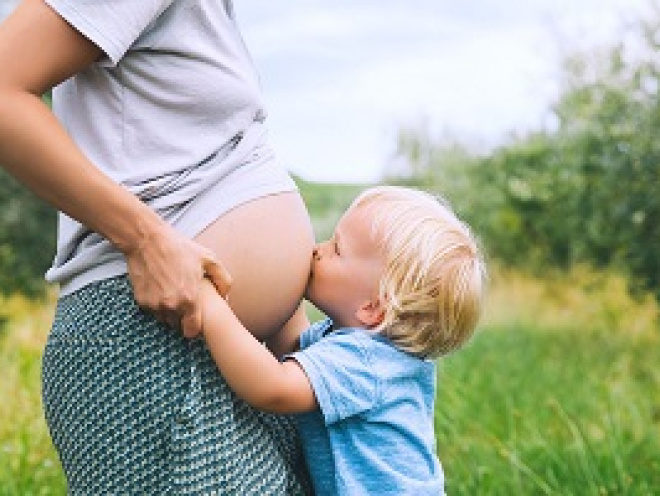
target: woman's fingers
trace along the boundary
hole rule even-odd
[[[199,279],[195,294],[197,297],[188,304],[182,305],[182,311],[180,323],[184,336],[188,338],[194,338],[202,332],[202,327],[203,319],[201,302],[199,298],[200,291],[205,278],[209,279],[220,295],[226,298],[229,292],[232,282],[232,278],[229,272],[226,268],[215,256],[212,252],[201,245],[196,245],[200,248],[201,266],[203,273],[203,277]]]
[[[184,337],[189,338],[195,338],[202,332],[202,308],[200,303],[198,300],[193,306],[186,311],[183,315],[180,322]]]
[[[197,315],[197,299],[200,287],[204,277],[204,265],[206,257],[206,249],[168,227],[162,230],[148,242],[142,243],[139,248],[126,254],[129,274],[136,300],[140,306],[154,313],[159,320],[177,329],[185,328],[187,334],[196,335],[201,329],[201,319]]]
[[[228,271],[209,249],[194,241],[184,237],[172,230],[167,230],[165,236],[156,242],[144,245],[139,252],[128,255],[129,271],[137,302],[144,308],[153,312],[158,320],[177,330],[181,330],[186,338],[194,338],[202,332],[202,313],[198,295],[205,278],[210,280],[220,295],[226,298],[231,286],[232,278]]]

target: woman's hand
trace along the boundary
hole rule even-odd
[[[182,329],[184,336],[191,338],[196,336],[202,331],[202,308],[198,297],[202,283],[206,277],[211,281],[220,295],[226,296],[231,286],[231,276],[211,251],[200,244],[183,236],[168,226],[164,226],[159,231],[146,237],[133,249],[126,252],[129,276],[136,300],[141,307],[154,312],[157,318],[173,327]]]

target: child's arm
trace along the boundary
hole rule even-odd
[[[311,325],[305,311],[304,303],[302,301],[294,314],[279,332],[272,337],[265,341],[266,346],[278,359],[288,353],[299,350],[299,342],[301,333]]]
[[[236,317],[225,301],[210,283],[205,283],[200,294],[203,313],[203,322],[202,326],[207,345],[222,374],[233,391],[253,407],[275,413],[288,413],[312,411],[319,408],[309,380],[303,370],[295,360],[278,361],[270,351],[252,336]]]

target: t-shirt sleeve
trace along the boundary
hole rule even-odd
[[[113,64],[117,63],[151,23],[162,14],[164,10],[172,4],[174,0],[46,0],[46,3],[73,27],[104,51]]]
[[[374,407],[377,401],[379,391],[377,375],[372,364],[372,355],[368,342],[370,338],[362,335],[358,330],[350,333],[331,334],[306,348],[289,356],[297,361],[308,376],[326,424],[330,424],[368,411]]]
[[[303,350],[321,339],[329,328],[332,326],[332,321],[328,318],[314,323],[304,331],[301,334],[299,338],[299,349]]]

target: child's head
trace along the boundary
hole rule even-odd
[[[457,349],[471,337],[480,314],[485,267],[476,242],[467,226],[459,220],[447,204],[424,192],[403,187],[381,186],[368,189],[355,200],[339,222],[334,237],[317,248],[307,296],[340,325],[362,325],[373,329],[386,336],[401,349],[422,357],[438,356]]]

